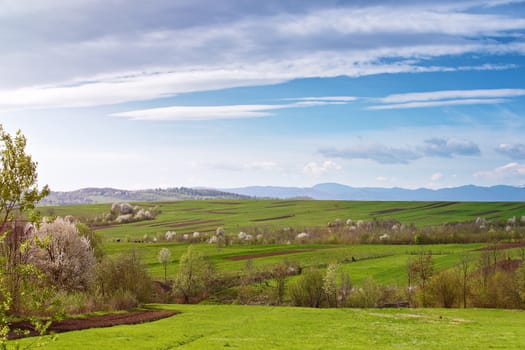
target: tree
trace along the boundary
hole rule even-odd
[[[96,262],[89,240],[87,238],[80,235],[74,223],[65,220],[59,217],[52,222],[44,222],[33,234],[33,243],[29,260],[49,277],[55,287],[68,291],[75,290],[87,290],[92,279],[93,275],[93,268]]]
[[[16,314],[19,310],[19,303],[23,294],[28,294],[21,290],[22,286],[21,280],[27,277],[38,277],[35,271],[25,264],[22,258],[28,226],[26,220],[34,218],[32,211],[37,203],[49,193],[49,188],[45,185],[42,190],[38,190],[37,177],[37,164],[25,150],[27,140],[20,130],[16,132],[14,137],[5,131],[0,124],[0,287],[0,347],[4,346],[8,330],[6,314]]]
[[[433,261],[432,256],[432,252],[427,252],[421,251],[415,259],[411,259],[409,263],[409,276],[411,276],[411,280],[419,284],[421,289],[423,305],[426,305],[426,287],[432,276],[434,271]]]
[[[329,306],[333,306],[337,307],[337,271],[338,265],[333,263],[328,265],[327,270],[323,279],[323,289],[326,295]]]
[[[163,266],[164,270],[164,277],[166,283],[167,281],[167,266],[172,262],[172,258],[171,251],[167,248],[163,248],[159,251],[158,260]]]
[[[457,268],[459,272],[462,292],[462,296],[463,306],[465,309],[467,306],[467,300],[468,288],[469,276],[471,257],[468,252],[461,256]]]
[[[180,258],[178,275],[176,275],[174,289],[180,293],[184,299],[184,303],[189,303],[191,298],[196,297],[205,292],[206,292],[211,275],[211,267],[210,265],[202,253],[194,250],[193,246],[190,245],[185,253]]]
[[[34,209],[36,203],[49,194],[49,189],[47,185],[41,190],[38,189],[37,182],[37,163],[33,161],[31,156],[25,152],[27,141],[24,135],[18,130],[14,138],[8,133],[4,131],[2,125],[0,125],[0,206],[0,227],[5,231],[5,226],[7,222],[14,219],[13,214],[16,211],[22,214]]]

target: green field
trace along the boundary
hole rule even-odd
[[[151,323],[85,330],[59,334],[57,340],[42,348],[46,349],[248,349],[432,349],[523,349],[525,342],[525,311],[485,309],[325,309],[223,305],[156,305],[161,309],[180,310],[181,314]],[[25,344],[32,340],[27,339],[21,342]]]
[[[298,244],[290,245],[237,245],[224,247],[219,250],[214,244],[196,244],[193,248],[204,253],[210,260],[219,274],[240,274],[246,264],[246,260],[233,261],[228,258],[264,253],[290,252],[291,254],[255,258],[252,261],[254,267],[261,269],[270,267],[285,259],[299,263],[304,268],[321,266],[331,262],[341,262],[353,256],[358,260],[354,262],[341,264],[341,269],[349,273],[354,283],[358,284],[366,278],[372,277],[378,282],[387,284],[406,285],[406,266],[408,258],[421,251],[432,251],[435,265],[437,270],[453,267],[459,260],[461,254],[468,251],[474,259],[479,253],[474,251],[486,244],[452,244],[430,245],[367,245],[363,244],[353,245]],[[135,248],[148,268],[153,277],[159,279],[163,276],[163,268],[157,259],[158,251],[165,246],[171,250],[174,261],[168,267],[168,277],[172,278],[178,270],[178,261],[180,257],[187,249],[188,245],[180,243],[117,243],[109,242],[105,244],[107,255],[116,255],[127,252]]]
[[[192,201],[137,203],[145,208],[158,205],[162,212],[155,220],[132,223],[104,228],[99,230],[106,238],[137,239],[147,234],[152,237],[170,230],[175,231],[179,234],[190,233],[197,231],[205,233],[214,232],[218,226],[223,226],[227,233],[236,234],[241,230],[251,233],[256,226],[260,230],[272,230],[290,227],[300,230],[314,226],[325,226],[336,219],[346,220],[395,219],[404,224],[413,224],[420,226],[434,225],[449,222],[459,222],[473,220],[480,216],[490,220],[505,220],[513,216],[525,216],[525,204],[521,202],[412,202],[344,201],[284,200],[233,200],[211,201],[196,200]],[[110,209],[110,204],[55,207],[43,207],[39,209],[42,214],[64,216],[69,214],[77,217],[92,218]]]

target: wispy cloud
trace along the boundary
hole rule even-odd
[[[475,90],[450,90],[426,92],[395,94],[378,99],[378,101],[385,104],[371,106],[367,109],[374,110],[399,109],[430,107],[456,105],[491,104],[495,104],[507,102],[509,98],[521,96],[525,96],[525,89],[479,89]]]
[[[477,172],[473,175],[476,177],[490,179],[502,180],[509,179],[518,179],[525,180],[525,164],[521,164],[516,162],[513,162],[496,168],[492,170],[482,171]]]
[[[494,98],[500,98],[520,96],[525,96],[525,89],[477,89],[475,90],[449,90],[426,92],[413,93],[395,94],[380,99],[380,102],[387,103],[401,103],[419,101],[450,100],[448,99],[471,99]]]
[[[314,162],[310,162],[306,164],[303,168],[303,173],[307,175],[315,177],[319,177],[330,171],[338,171],[342,169],[340,165],[333,161],[329,160],[320,163]]]
[[[184,121],[194,121],[250,118],[265,117],[273,115],[271,110],[321,106],[333,104],[338,104],[341,102],[303,101],[289,104],[245,105],[206,106],[176,106],[138,110],[110,114],[111,116],[120,117],[136,120],[161,120]]]
[[[480,154],[480,149],[476,144],[470,141],[455,139],[435,138],[433,139],[425,140],[422,145],[399,147],[393,147],[384,145],[376,142],[354,145],[350,147],[340,149],[332,148],[328,148],[320,149],[319,152],[326,157],[348,159],[365,159],[372,160],[381,164],[407,164],[412,161],[426,157],[445,157],[450,158],[456,156],[476,156]]]
[[[368,143],[353,146],[341,149],[329,148],[320,149],[319,152],[326,157],[348,159],[369,159],[384,164],[406,164],[414,160],[421,158],[420,154],[407,148],[390,147],[377,143]]]
[[[498,146],[495,150],[499,153],[504,155],[512,159],[525,159],[525,144],[507,144],[503,143]]]
[[[479,147],[474,143],[472,141],[456,139],[433,138],[424,141],[424,145],[422,147],[422,151],[424,155],[429,156],[450,157],[458,155],[463,156],[476,156],[481,154]]]
[[[515,53],[525,54],[525,46],[521,34],[525,27],[525,20],[520,13],[484,13],[471,10],[474,6],[449,2],[442,4],[405,2],[391,6],[389,2],[378,1],[364,6],[350,2],[344,6],[309,1],[301,2],[300,6],[292,2],[277,1],[254,6],[235,1],[216,3],[197,1],[159,1],[151,5],[136,3],[132,6],[119,2],[73,2],[68,6],[42,5],[31,2],[0,9],[4,32],[9,39],[4,43],[0,57],[0,108],[44,108],[92,106],[158,98],[188,92],[270,84],[301,78],[316,77],[357,76],[387,73],[510,69],[516,65],[485,62],[472,66],[432,65],[435,57],[469,54],[494,55]],[[512,38],[512,40],[487,40],[493,38]],[[93,25],[95,19],[104,25]]]
[[[293,101],[319,101],[340,102],[349,102],[356,101],[358,98],[354,96],[321,96],[317,97],[309,97],[287,98],[282,100]]]

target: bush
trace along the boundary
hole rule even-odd
[[[382,306],[383,302],[383,295],[382,286],[378,284],[370,277],[364,281],[361,287],[353,290],[349,297],[347,302],[350,307],[370,308]]]
[[[120,256],[116,258],[105,258],[96,266],[96,293],[100,295],[105,302],[109,303],[111,307],[118,306],[116,309],[120,309],[125,304],[125,308],[134,307],[149,301],[152,289],[152,281],[146,269],[142,264],[136,251],[134,249],[131,253]]]
[[[456,306],[458,306],[461,299],[461,283],[460,276],[453,270],[445,270],[434,276],[430,281],[427,287],[428,291],[428,304],[432,306],[450,308]]]
[[[324,281],[323,279],[323,275],[318,269],[310,269],[312,270],[307,270],[300,276],[298,280],[289,287],[289,294],[293,305],[298,306],[312,307],[317,308],[321,307],[325,296],[323,288]]]

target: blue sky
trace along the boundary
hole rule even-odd
[[[354,186],[437,188],[464,185],[525,184],[525,2],[508,0],[454,1],[300,1],[151,1],[26,1],[0,0],[0,122],[10,133],[20,128],[29,139],[28,149],[39,164],[39,180],[55,190],[69,190],[92,186],[109,186],[130,189],[179,186],[234,187],[254,185],[308,186],[323,182],[337,182]]]

